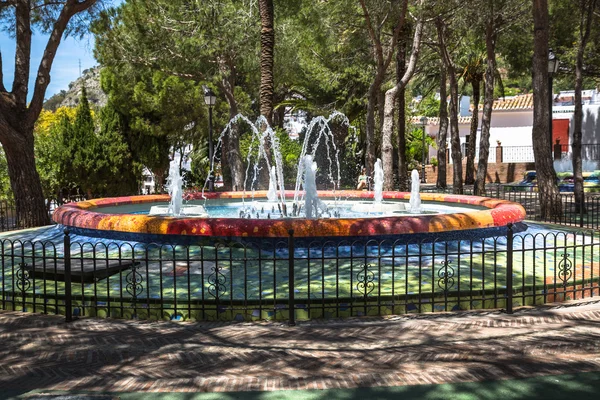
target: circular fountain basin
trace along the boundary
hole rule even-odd
[[[64,205],[58,208],[53,215],[53,220],[79,234],[90,236],[147,242],[151,241],[188,242],[206,237],[243,238],[287,238],[292,230],[295,237],[303,238],[393,236],[419,234],[437,234],[445,232],[480,230],[503,227],[510,223],[517,223],[525,219],[525,210],[520,204],[498,199],[472,196],[424,193],[420,196],[426,213],[429,205],[456,206],[457,212],[415,215],[408,212],[381,216],[369,216],[354,218],[328,218],[322,219],[288,218],[269,219],[235,218],[172,217],[138,214],[136,209],[148,209],[150,204],[165,203],[170,200],[169,195],[152,195],[97,199]],[[318,192],[320,199],[354,199],[360,204],[372,200],[373,193],[361,191]],[[393,192],[383,192],[384,204],[397,203],[399,209],[406,206],[411,193]],[[208,205],[215,198],[224,201],[241,200],[243,192],[205,193]],[[266,199],[266,192],[255,192],[255,200]],[[294,194],[288,191],[285,198],[291,198]]]

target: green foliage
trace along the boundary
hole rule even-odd
[[[341,188],[355,189],[357,181],[361,168],[362,151],[361,150],[360,143],[357,130],[350,129],[340,150],[340,158],[341,180],[340,184]]]
[[[35,142],[36,164],[46,199],[56,199],[60,201],[64,196],[78,193],[95,196],[115,196],[136,193],[141,172],[141,166],[133,164],[130,150],[122,134],[121,121],[110,105],[101,110],[99,118],[95,118],[89,106],[84,91],[76,110],[61,108],[54,113],[48,112],[43,113],[36,126]]]
[[[423,140],[424,132],[421,127],[414,127],[407,136],[407,140],[406,153],[408,168],[410,170],[414,169],[421,165],[422,161],[423,153]],[[426,148],[429,148],[429,146],[436,148],[437,146],[434,139],[427,134],[425,137]]]
[[[301,144],[298,140],[294,140],[290,138],[288,133],[284,130],[278,129],[275,134],[279,140],[283,163],[284,174],[284,178],[286,186],[295,184],[297,172],[298,158],[301,152]]]
[[[205,184],[210,170],[208,142],[197,142],[190,155],[191,161],[191,171],[185,171],[183,176],[184,186],[188,188],[196,187],[197,188],[202,188]]]
[[[62,129],[68,129],[70,122],[64,108],[60,109],[53,113],[41,114],[44,118],[38,121],[35,131],[35,146],[36,166],[41,182],[45,199],[57,199],[62,188],[68,186],[62,163],[65,152],[63,148]],[[45,122],[49,116],[53,120]]]
[[[194,82],[169,75],[159,71],[152,72],[144,69],[136,70],[128,67],[116,68],[109,67],[104,69],[101,74],[102,87],[109,96],[111,106],[115,112],[119,114],[121,130],[132,153],[132,161],[145,166],[157,175],[160,180],[168,169],[169,153],[172,148],[179,150],[189,143],[193,143],[196,147],[206,133],[206,126],[203,122],[206,114],[206,108],[204,104],[202,86]]]
[[[97,161],[97,171],[98,181],[95,186],[95,191],[103,195],[118,196],[136,193],[138,190],[139,183],[142,173],[143,166],[133,160],[132,153],[125,139],[124,124],[122,116],[115,110],[110,102],[100,111],[100,127],[97,139],[98,147],[100,151]],[[114,177],[120,177],[115,180]]]
[[[10,184],[10,181],[8,173],[8,166],[4,152],[0,145],[0,200],[8,200],[12,199],[12,192]]]
[[[297,169],[299,160],[298,158],[301,152],[301,141],[291,139],[287,131],[278,128],[275,133],[280,147],[283,165],[284,179],[286,187],[294,184],[296,179]],[[257,140],[252,141],[252,134],[248,131],[240,136],[240,150],[244,161],[247,159],[250,147],[252,145],[253,152],[250,158],[252,164],[255,162],[258,156]],[[272,166],[275,165],[275,161],[271,160],[270,162]]]
[[[424,97],[418,106],[417,113],[419,116],[432,117],[438,117],[439,115],[440,100],[435,98],[432,94],[428,96]]]
[[[80,101],[76,111],[75,118],[72,124],[67,125],[67,121],[63,121],[63,126],[62,135],[64,152],[61,161],[63,168],[63,173],[67,176],[81,188],[86,193],[92,193],[98,179],[98,171],[97,158],[100,152],[99,144],[95,132],[95,125],[86,95],[85,87],[82,87],[82,93]]]
[[[55,94],[48,99],[44,104],[44,109],[50,111],[56,111],[59,107],[61,103],[65,98],[67,94],[68,93],[64,90],[59,91],[61,92]]]

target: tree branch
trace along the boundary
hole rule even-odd
[[[384,70],[388,70],[387,69],[392,60],[400,32],[404,29],[406,18],[408,6],[408,0],[403,1],[402,9],[399,21],[395,28],[393,32],[392,38],[390,40],[389,49],[390,49],[388,53],[387,58],[384,63]]]
[[[0,49],[0,92],[6,92],[6,90],[3,81],[3,62],[2,53]]]
[[[17,0],[2,0],[4,1],[0,1],[0,11],[5,8],[10,6],[14,6],[15,5]]]
[[[28,87],[28,83],[30,71],[31,38],[32,34],[31,28],[29,0],[19,0],[16,4],[16,40],[15,63],[14,79],[13,81],[12,92],[15,96],[15,100],[19,107],[25,107],[27,99]]]
[[[50,82],[50,72],[56,52],[66,28],[70,20],[74,15],[87,9],[95,4],[98,0],[87,0],[83,1],[71,0],[67,0],[67,2],[61,11],[54,24],[52,32],[49,38],[41,61],[39,65],[35,84],[33,97],[29,109],[29,122],[32,123],[37,119],[41,111],[46,90]]]
[[[364,0],[360,0],[360,3],[363,10],[364,15],[367,25],[367,29],[372,41],[375,48],[375,54],[379,65],[383,65],[384,62],[383,57],[383,52],[380,40],[376,35],[371,21],[370,15],[366,6]]]

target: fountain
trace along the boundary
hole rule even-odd
[[[411,191],[409,203],[410,205],[410,212],[414,214],[422,213],[421,201],[420,188],[420,179],[418,171],[415,168],[411,173]]]
[[[375,204],[381,204],[383,197],[382,191],[383,189],[384,175],[381,160],[378,158],[375,164],[374,171],[374,200]]]
[[[269,178],[269,187],[267,195],[269,202],[277,202],[277,174],[276,167],[272,166],[270,171]]]
[[[183,205],[183,189],[182,191],[183,180],[180,173],[180,155],[176,155],[170,163],[169,174],[167,180],[167,190],[170,197],[169,206],[157,205],[151,207],[148,213],[149,215],[168,216],[178,217],[181,215],[203,217],[208,217],[205,208],[201,205]]]
[[[320,213],[327,212],[327,207],[318,197],[316,186],[316,180],[315,176],[317,169],[317,164],[313,160],[311,155],[305,155],[304,160],[305,172],[303,184],[305,192],[305,216],[310,219],[318,217]]]
[[[338,153],[329,124],[335,118],[347,124],[347,117],[334,112],[329,118],[317,117],[309,124],[299,160],[295,191],[285,191],[283,183],[283,166],[277,138],[262,116],[254,124],[241,114],[232,119],[220,135],[217,146],[221,146],[224,137],[236,122],[242,121],[252,128],[252,139],[248,154],[244,191],[209,193],[204,190],[194,199],[182,206],[177,195],[181,191],[178,161],[172,160],[170,177],[170,195],[154,195],[92,200],[64,205],[58,208],[53,216],[54,221],[68,227],[74,232],[82,235],[149,242],[189,243],[199,237],[251,238],[287,237],[292,229],[296,237],[317,238],[329,238],[389,236],[395,238],[433,235],[437,238],[447,233],[459,230],[468,231],[477,230],[479,235],[490,235],[500,227],[523,220],[526,216],[523,207],[518,204],[502,200],[470,196],[434,194],[418,194],[419,188],[418,175],[412,174],[412,193],[383,192],[383,173],[380,160],[375,164],[375,192],[339,190],[340,172]],[[265,161],[270,173],[269,192],[256,189],[260,159]],[[314,180],[317,173],[323,174],[332,190],[318,191]],[[319,148],[327,155],[324,167],[318,169],[313,158]],[[271,145],[274,166],[264,150],[266,145]],[[258,160],[251,160],[251,154],[258,154]],[[410,212],[406,211],[410,202]]]

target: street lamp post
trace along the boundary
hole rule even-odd
[[[427,117],[422,117],[421,120],[423,131],[423,135],[422,148],[423,146],[422,155],[422,170],[421,183],[425,183],[425,174],[426,152],[426,133]]]
[[[214,191],[214,166],[213,164],[214,152],[212,136],[212,109],[216,102],[216,96],[213,91],[209,88],[205,88],[204,99],[205,103],[208,107],[209,113],[209,128],[208,132],[209,150],[209,191],[212,192]]]
[[[549,128],[548,126],[549,141],[551,148],[551,155],[553,150],[553,136],[552,138],[553,129],[552,125],[553,119],[552,112],[553,114],[553,78],[554,74],[558,71],[559,63],[558,59],[551,49],[549,49],[548,58],[548,75],[549,97]]]

